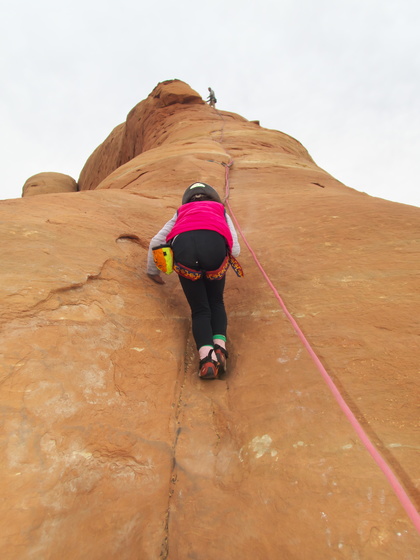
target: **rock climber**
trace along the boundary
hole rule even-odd
[[[225,285],[225,275],[230,263],[239,277],[243,275],[241,268],[235,257],[239,255],[240,247],[236,230],[216,190],[206,183],[196,182],[187,188],[182,198],[182,204],[175,214],[151,240],[148,253],[147,274],[155,283],[164,284],[163,280],[153,258],[153,248],[166,242],[172,246],[174,269],[178,274],[181,285],[191,310],[193,335],[199,355],[199,377],[203,379],[214,379],[225,373],[228,354],[226,347],[227,317],[223,298]]]
[[[211,87],[208,87],[209,95],[207,99],[207,101],[210,105],[211,107],[215,107],[216,102],[217,104],[217,98],[216,100],[215,94]]]

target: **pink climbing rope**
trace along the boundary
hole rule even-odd
[[[371,441],[361,425],[343,398],[332,379],[324,367],[303,333],[299,326],[288,310],[284,302],[262,266],[242,231],[229,202],[230,187],[229,186],[229,170],[233,163],[232,159],[225,167],[225,201],[234,222],[246,246],[250,252],[255,262],[274,294],[285,314],[291,323],[294,329],[328,386],[340,407],[353,427],[365,447],[384,474],[394,491],[401,504],[417,530],[420,534],[420,516],[411,500],[390,467]]]

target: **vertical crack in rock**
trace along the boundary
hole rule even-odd
[[[176,453],[179,436],[182,430],[179,420],[181,412],[181,408],[183,403],[183,396],[188,366],[188,339],[185,347],[183,367],[180,368],[180,374],[178,377],[178,395],[174,400],[176,401],[173,406],[175,411],[174,416],[175,433],[172,448],[172,463],[169,483],[168,506],[165,517],[164,530],[164,535],[161,548],[160,559],[163,560],[167,560],[169,553],[169,530],[170,518],[171,502],[177,480],[177,468]]]

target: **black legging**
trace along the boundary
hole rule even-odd
[[[225,283],[225,276],[220,280],[209,280],[204,275],[198,280],[192,281],[179,275],[180,282],[191,309],[192,319],[192,330],[197,348],[207,345],[213,345],[213,335],[221,335],[226,336],[227,318],[223,298]],[[207,230],[194,230],[177,235],[173,243],[174,261],[196,270],[210,271],[218,269],[221,265],[227,253],[226,241],[224,237],[215,231]]]

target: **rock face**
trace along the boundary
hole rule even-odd
[[[174,135],[172,128],[182,127],[182,115],[188,115],[188,122],[183,124],[189,128],[194,144],[196,139],[197,128],[191,129],[195,115],[197,115],[200,135],[204,133],[202,121],[205,115],[209,116],[207,107],[199,95],[186,84],[178,80],[159,83],[148,98],[140,103],[128,114],[126,122],[116,127],[102,145],[89,158],[81,173],[79,180],[80,190],[93,189],[112,172],[138,155],[164,143],[168,134]]]
[[[35,196],[33,195],[72,192],[76,192],[78,189],[76,181],[68,175],[52,172],[43,172],[30,177],[25,183],[22,190],[22,197]]]
[[[79,178],[80,192],[0,202],[3,274],[0,282],[1,402],[3,413],[1,491],[3,524],[0,539],[2,558],[13,559],[211,559],[417,559],[420,537],[379,468],[362,445],[286,317],[242,238],[243,280],[229,272],[225,297],[229,322],[229,370],[224,380],[201,382],[197,377],[197,359],[190,330],[189,311],[175,275],[167,277],[164,287],[151,283],[144,272],[148,241],[173,214],[186,187],[195,180],[206,181],[224,193],[227,164],[231,161],[229,203],[243,235],[355,415],[398,477],[414,504],[419,507],[418,368],[420,300],[418,280],[420,209],[373,198],[346,187],[317,166],[300,143],[281,132],[265,129],[235,114],[212,109],[185,83],[173,81],[159,84],[89,158]]]

